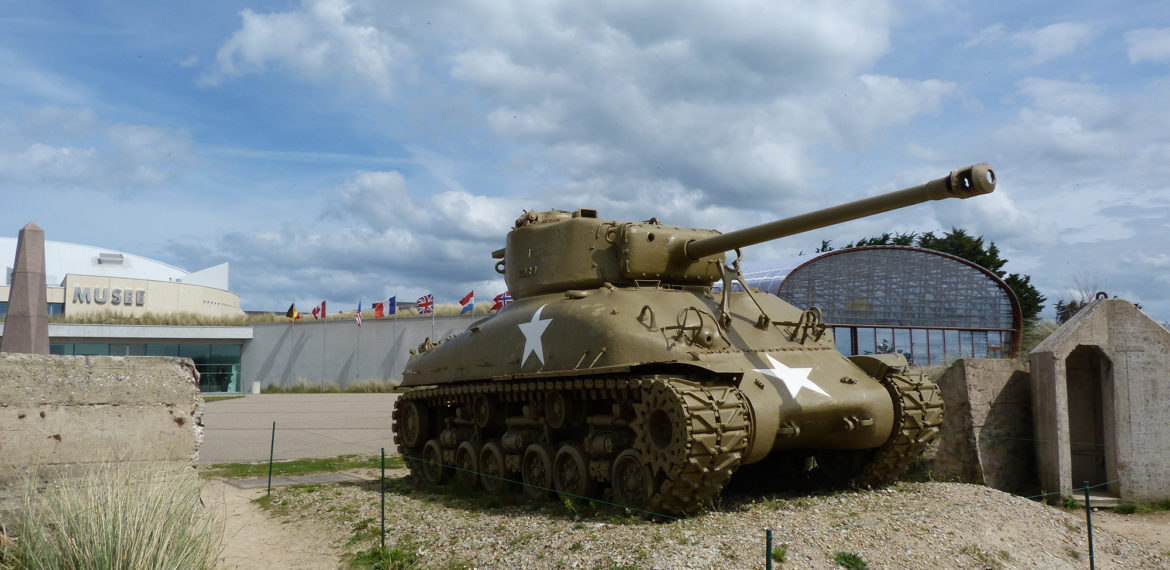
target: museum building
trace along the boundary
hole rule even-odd
[[[905,246],[870,246],[829,251],[821,254],[744,265],[744,277],[749,286],[776,295],[798,308],[819,307],[824,321],[834,334],[838,350],[847,355],[902,353],[913,366],[945,365],[959,358],[1011,358],[1019,353],[1023,324],[1022,311],[1012,289],[994,273],[963,258],[930,249]]]
[[[215,317],[243,315],[238,295],[228,290],[228,263],[223,263],[193,273],[152,259],[111,249],[45,240],[46,294],[49,318],[92,315],[97,322],[106,313],[142,317],[151,314],[187,313],[198,316]],[[68,355],[176,356],[192,358],[201,374],[201,390],[212,392],[240,390],[240,365],[244,342],[252,337],[252,328],[244,326],[163,326],[100,324],[49,323],[50,353]],[[0,260],[6,260],[5,282],[0,288],[0,318],[7,313],[17,239],[0,237]]]

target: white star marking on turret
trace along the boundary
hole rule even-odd
[[[533,315],[531,320],[526,323],[522,323],[518,325],[522,333],[525,337],[525,344],[522,356],[521,367],[526,362],[530,353],[534,353],[543,365],[545,361],[543,353],[542,336],[551,322],[551,319],[540,320],[540,316],[543,309],[546,305],[542,305]]]
[[[812,368],[789,368],[766,353],[765,356],[771,365],[771,369],[755,369],[755,371],[780,379],[784,383],[792,398],[795,399],[800,390],[806,388],[830,398],[832,397],[807,377]]]

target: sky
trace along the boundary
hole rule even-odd
[[[1099,290],[1134,301],[1160,323],[1170,319],[1170,11],[1157,2],[846,1],[574,2],[519,0],[412,2],[348,0],[159,2],[51,1],[0,3],[0,235],[12,236],[30,220],[44,228],[46,239],[99,246],[154,258],[192,271],[229,261],[231,285],[247,311],[310,307],[326,298],[332,311],[396,295],[401,302],[433,291],[438,302],[454,303],[472,288],[483,301],[506,289],[490,255],[525,210],[594,208],[604,217],[728,231],[924,182],[975,162],[990,162],[999,179],[995,193],[975,199],[934,202],[746,248],[743,263],[811,253],[824,239],[838,245],[881,233],[966,230],[998,245],[1010,272],[1029,275],[1051,305]]]

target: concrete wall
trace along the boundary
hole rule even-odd
[[[364,380],[401,381],[403,369],[409,358],[409,349],[415,348],[427,337],[442,339],[465,329],[473,322],[472,316],[441,316],[434,319],[434,337],[432,337],[432,320],[426,317],[365,319],[360,329],[353,320],[301,321],[293,323],[270,323],[253,325],[253,338],[244,345],[241,372],[245,390],[250,389],[251,382],[258,381],[263,386],[291,386],[302,380],[311,385],[328,384],[343,386]],[[478,314],[475,320],[486,317]]]
[[[1092,302],[1040,344],[1030,354],[1038,469],[1041,485],[1046,490],[1071,494],[1084,483],[1075,476],[1074,451],[1097,445],[1103,449],[1096,461],[1104,461],[1103,475],[1112,482],[1107,489],[1124,501],[1152,501],[1170,497],[1170,396],[1170,333],[1126,300],[1108,299]],[[1078,441],[1087,437],[1082,424],[1091,418],[1079,411],[1087,403],[1100,408],[1092,416],[1103,422],[1099,441]],[[1086,354],[1093,369],[1085,370]],[[1085,386],[1091,386],[1095,393],[1085,393]],[[1083,380],[1086,375],[1095,380],[1089,384]]]
[[[135,357],[61,356],[0,353],[0,482],[22,474],[30,467],[48,468],[109,461],[172,460],[196,463],[203,433],[203,404],[191,360],[167,357]]]
[[[976,483],[1011,492],[1030,492],[1037,487],[1031,408],[1030,382],[1028,372],[1015,360],[991,359],[963,359],[953,363],[938,381],[946,407],[943,431],[934,457],[929,467],[936,477]]]

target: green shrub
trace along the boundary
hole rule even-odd
[[[215,567],[222,550],[222,522],[200,502],[201,482],[194,471],[182,465],[109,463],[91,468],[76,477],[55,477],[41,486],[31,478],[25,485],[22,500],[14,516],[14,525],[6,531],[13,539],[0,554],[0,568],[43,568],[114,569],[165,568],[210,569]]]
[[[858,555],[854,553],[842,551],[838,551],[833,553],[833,560],[841,567],[851,570],[867,570],[869,565]]]

